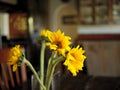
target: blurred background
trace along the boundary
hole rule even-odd
[[[120,90],[120,34],[120,0],[0,0],[0,49],[1,49],[13,46],[17,44],[21,44],[25,51],[27,57],[34,66],[36,70],[39,70],[39,59],[40,47],[38,46],[37,39],[39,32],[43,29],[48,29],[52,31],[56,31],[57,29],[61,29],[67,35],[72,36],[73,46],[79,44],[86,50],[85,54],[87,57],[84,64],[83,71],[81,71],[76,78],[71,77],[71,75],[62,64],[58,65],[56,69],[56,74],[54,82],[61,81],[52,89],[58,90],[58,88],[61,90],[73,90],[71,89],[80,90]],[[49,58],[50,54],[48,49],[46,49],[46,54],[45,61],[46,59],[45,68],[47,65],[47,59]],[[28,80],[31,85],[31,77],[32,73],[27,69]],[[70,83],[73,83],[72,87]],[[101,86],[98,85],[101,84]]]

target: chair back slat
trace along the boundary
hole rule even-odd
[[[9,89],[8,79],[7,75],[9,74],[7,74],[5,66],[6,66],[5,63],[1,63],[2,74],[6,88]]]
[[[27,72],[26,74],[27,70],[26,72],[26,67],[25,63],[22,63],[21,68],[21,78],[23,83],[27,81]]]
[[[4,87],[3,82],[1,78],[1,75],[0,77],[0,86],[1,88],[0,89],[3,90],[4,90]]]
[[[20,77],[18,69],[17,69],[15,73],[16,77],[17,84],[20,85]]]
[[[15,87],[15,83],[13,78],[13,74],[12,71],[11,66],[8,65],[8,71],[10,76],[10,80],[12,87]]]

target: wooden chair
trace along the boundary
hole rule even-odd
[[[20,66],[16,72],[13,72],[11,66],[10,66],[5,63],[1,63],[0,65],[1,69],[0,82],[0,84],[1,90],[11,90],[11,88],[15,90],[14,88],[18,87],[16,86],[21,86],[19,89],[20,90],[27,90],[25,88],[23,89],[23,88],[21,85],[25,83],[26,81],[27,83],[27,78],[26,67],[24,63],[21,65],[21,68]],[[22,89],[20,89],[21,87]],[[18,90],[17,88],[16,90]]]
[[[2,44],[2,48],[1,46],[0,49],[0,90],[31,90],[29,89],[28,89],[28,85],[29,87],[27,77],[28,75],[27,74],[26,65],[24,63],[20,66],[16,72],[14,72],[12,71],[12,67],[8,65],[7,65],[6,61],[8,59],[4,57],[6,57],[6,54],[9,48],[12,46],[19,44],[22,46],[21,49],[21,51],[22,49],[24,53],[25,52],[25,48],[23,48],[27,45],[27,41],[25,41],[26,39],[25,40],[21,39],[20,40],[18,39],[13,40],[11,39],[12,40],[7,40],[7,38],[6,37],[2,38],[2,43],[1,42],[0,44]]]

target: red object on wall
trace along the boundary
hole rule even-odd
[[[27,14],[25,13],[12,13],[14,14],[10,14],[9,20],[10,26],[10,38],[26,38],[28,36],[28,32],[27,21]]]

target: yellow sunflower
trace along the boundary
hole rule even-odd
[[[70,46],[68,46],[72,43],[70,42],[71,38],[69,36],[65,36],[64,33],[59,30],[55,31],[57,32],[52,32],[52,33],[48,35],[48,39],[51,41],[45,44],[50,47],[50,49],[54,50],[63,55],[65,55],[66,50],[69,50],[70,48]]]
[[[7,64],[9,65],[13,65],[13,71],[16,71],[17,70],[19,58],[21,57],[22,53],[20,47],[20,45],[16,45],[16,46],[11,48],[9,52]]]
[[[78,74],[76,73],[80,71],[78,70],[82,70],[83,64],[86,57],[86,56],[83,55],[85,51],[86,50],[81,50],[83,49],[79,47],[79,45],[75,48],[73,48],[67,53],[65,62],[64,63],[65,67],[66,65],[68,69],[73,75],[74,76],[75,76]]]
[[[39,34],[39,36],[49,37],[48,36],[50,32],[51,34],[51,31],[47,29],[42,30]]]

